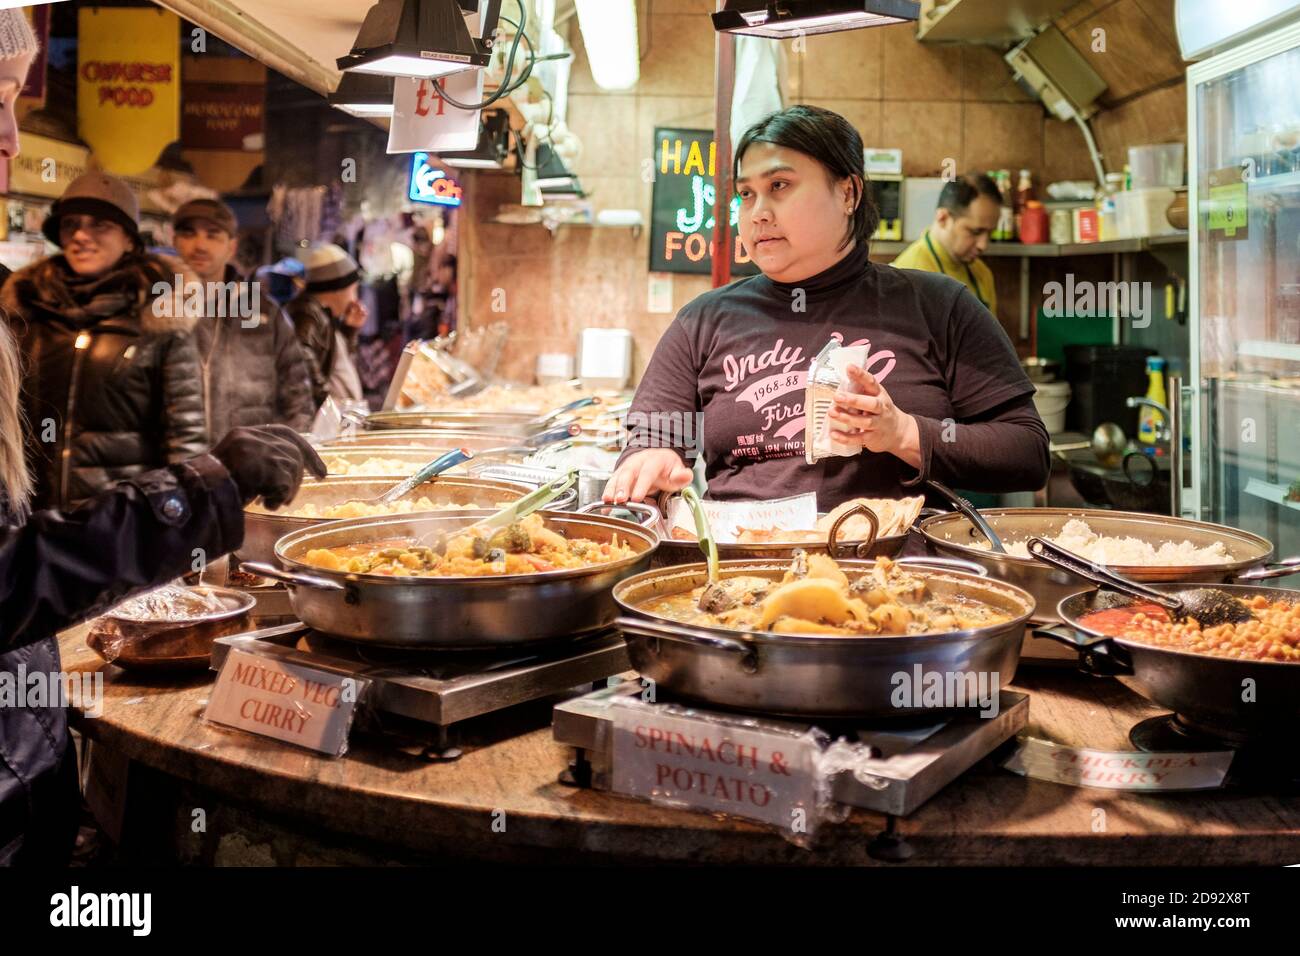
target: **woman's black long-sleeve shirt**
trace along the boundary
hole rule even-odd
[[[1007,335],[990,313],[958,282],[945,276],[872,264],[860,246],[824,272],[796,284],[779,283],[759,274],[703,294],[684,307],[661,339],[639,385],[630,411],[627,455],[646,447],[672,447],[689,462],[697,451],[705,455],[709,497],[721,500],[767,499],[815,491],[822,511],[857,496],[896,497],[912,493],[921,480],[931,477],[969,490],[1003,492],[1041,488],[1049,472],[1048,435],[1032,402],[1033,390]],[[868,344],[866,367],[884,386],[899,409],[917,418],[922,462],[918,470],[888,452],[827,458],[810,465],[804,459],[804,381],[812,359],[833,336],[845,345]]]

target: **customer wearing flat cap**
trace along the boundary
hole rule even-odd
[[[285,306],[304,351],[315,407],[319,408],[330,395],[338,401],[364,401],[364,392],[355,363],[358,333],[367,320],[367,311],[357,296],[360,274],[358,265],[345,250],[334,244],[322,243],[311,246],[301,258],[305,267],[305,288]]]
[[[187,314],[175,280],[196,281],[178,260],[146,254],[139,234],[137,199],[123,181],[98,170],[76,178],[53,206],[43,226],[44,234],[63,251],[12,274],[0,294],[0,304],[24,358],[23,409],[29,426],[28,447],[36,478],[34,507],[70,508],[119,480],[200,454],[208,447],[200,361],[192,333],[195,317]]]
[[[245,280],[232,263],[238,243],[238,224],[233,210],[219,199],[199,198],[181,205],[173,215],[174,244],[183,261],[203,282],[205,309],[194,330],[202,370],[209,439],[214,445],[231,427],[281,423],[301,432],[309,429],[315,409],[303,351],[290,320],[270,297],[262,294],[262,284]]]

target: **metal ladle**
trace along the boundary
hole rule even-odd
[[[1254,619],[1254,613],[1234,596],[1219,589],[1206,587],[1185,589],[1169,592],[1159,591],[1133,581],[1043,538],[1033,537],[1027,541],[1027,550],[1031,556],[1093,582],[1105,588],[1157,604],[1167,609],[1176,622],[1193,618],[1204,628],[1230,623],[1241,623]]]

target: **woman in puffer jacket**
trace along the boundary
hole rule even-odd
[[[152,472],[114,458],[102,467],[132,470],[130,479],[98,494],[73,511],[27,511],[34,481],[27,464],[19,397],[24,381],[40,385],[24,367],[9,326],[0,321],[0,864],[59,865],[69,859],[77,826],[78,786],[65,709],[56,702],[18,704],[13,693],[19,680],[58,673],[61,664],[54,633],[101,612],[130,594],[190,571],[196,547],[213,559],[243,543],[243,505],[259,496],[272,508],[294,498],[305,466],[322,478],[325,466],[302,438],[284,425],[232,429],[211,452]],[[93,390],[79,392],[88,423],[127,420],[141,393],[174,396],[177,413],[147,433],[168,458],[183,455],[203,429],[202,405],[179,401],[182,348],[176,336],[134,329],[130,316],[118,309],[120,331],[93,331],[109,297],[134,294],[135,284],[106,275],[85,282],[82,270],[69,265],[61,283],[77,315],[62,318],[89,334],[85,344],[110,341],[122,346],[114,365],[130,388],[117,394],[104,379]],[[0,161],[18,155],[18,133],[12,109],[38,47],[21,9],[0,9]],[[169,356],[145,374],[141,351]],[[39,459],[48,470],[48,454]]]
[[[194,280],[177,261],[145,254],[140,243],[137,200],[123,181],[94,170],[76,179],[55,203],[42,229],[64,251],[12,274],[0,294],[0,303],[24,359],[23,408],[29,426],[28,453],[35,470],[34,506],[69,508],[118,481],[204,452],[207,442],[200,361],[191,331],[196,318],[184,309],[184,282]]]

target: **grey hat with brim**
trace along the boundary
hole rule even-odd
[[[138,201],[127,185],[120,179],[99,171],[84,173],[73,182],[61,197],[52,204],[50,213],[42,225],[42,232],[53,244],[61,246],[60,235],[60,221],[64,215],[88,215],[115,223],[123,229],[137,247],[141,244],[138,221]]]

